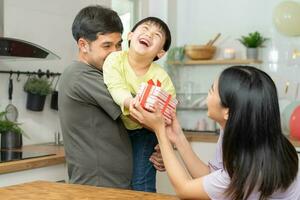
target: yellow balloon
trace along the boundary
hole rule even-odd
[[[273,21],[278,31],[285,35],[292,36],[299,36],[300,34],[300,4],[296,2],[292,1],[285,1],[276,6],[273,12]]]

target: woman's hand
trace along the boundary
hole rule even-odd
[[[156,133],[158,132],[157,130],[165,127],[165,121],[163,116],[159,110],[157,104],[154,105],[154,107],[153,111],[150,112],[142,108],[139,102],[137,100],[131,102],[129,110],[130,111],[130,115],[134,117],[136,119],[143,125],[150,128]]]
[[[166,132],[168,137],[171,142],[171,143],[176,144],[176,143],[179,139],[180,136],[183,135],[182,129],[177,118],[175,113],[172,113],[172,121],[170,125],[166,126]]]

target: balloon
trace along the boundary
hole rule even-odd
[[[278,31],[285,35],[290,36],[299,36],[300,34],[300,4],[296,2],[292,1],[284,1],[275,7],[273,14],[273,21]]]
[[[296,107],[293,112],[290,119],[290,130],[291,138],[293,138],[299,140],[300,140],[300,106]]]
[[[289,135],[290,133],[290,120],[292,113],[297,106],[300,106],[300,101],[292,101],[291,103],[284,107],[283,111],[281,115],[281,119],[283,132],[285,135]]]

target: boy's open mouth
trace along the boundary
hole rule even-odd
[[[150,42],[147,40],[142,38],[142,39],[139,40],[139,43],[146,46],[147,47],[148,47],[150,46]]]

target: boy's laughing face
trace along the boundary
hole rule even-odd
[[[165,35],[164,33],[159,26],[151,22],[145,22],[137,27],[134,31],[129,33],[128,36],[128,40],[130,40],[130,49],[134,50],[136,53],[150,58],[155,58],[156,56],[160,58],[164,55],[165,51],[163,49],[164,44],[166,39],[165,40]]]

